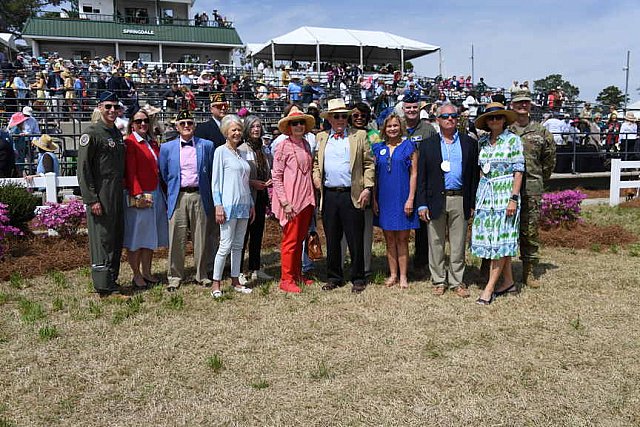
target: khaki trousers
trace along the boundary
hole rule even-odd
[[[169,254],[168,261],[169,267],[168,276],[169,286],[177,286],[186,279],[184,274],[185,252],[187,230],[191,231],[194,253],[194,263],[196,271],[195,280],[203,284],[208,284],[210,280],[207,275],[209,266],[212,265],[214,240],[214,229],[219,229],[215,223],[214,211],[207,217],[199,192],[188,193],[179,192],[175,210],[169,221]]]
[[[464,216],[463,196],[446,196],[443,211],[437,219],[432,219],[428,224],[429,266],[433,284],[438,287],[447,285],[452,289],[462,284],[465,267],[465,253],[467,226]],[[448,269],[445,263],[445,255],[446,233],[447,228],[449,232],[450,255]]]

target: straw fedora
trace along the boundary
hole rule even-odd
[[[345,101],[341,98],[336,98],[328,100],[327,110],[321,114],[321,118],[326,118],[332,114],[337,113],[342,113],[351,114],[352,110],[347,108]]]
[[[17,126],[24,122],[29,118],[26,116],[21,112],[17,112],[12,115],[9,122],[8,126],[9,128]]]
[[[290,135],[290,129],[289,122],[299,120],[301,119],[305,120],[305,133],[310,132],[313,128],[315,124],[315,119],[313,116],[305,114],[299,110],[297,106],[293,106],[288,115],[280,120],[278,123],[278,128],[283,134]]]
[[[624,120],[632,122],[636,122],[637,120],[633,112],[629,111],[627,111],[624,117]]]
[[[486,124],[487,118],[492,116],[501,115],[505,117],[506,123],[504,124],[508,125],[512,124],[517,118],[517,114],[513,111],[505,109],[504,105],[498,102],[493,102],[488,104],[486,108],[484,113],[476,119],[475,123],[475,127],[482,130],[490,131]]]
[[[52,152],[57,151],[59,147],[53,140],[51,136],[47,134],[43,134],[39,139],[33,141],[32,144],[37,147],[45,151]]]

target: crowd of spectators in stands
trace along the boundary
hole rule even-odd
[[[306,111],[311,104],[322,109],[327,96],[339,96],[349,104],[363,102],[371,106],[374,118],[380,123],[394,110],[398,112],[398,104],[406,95],[415,94],[421,101],[421,118],[434,121],[436,108],[449,101],[461,108],[462,115],[471,126],[475,118],[483,113],[484,107],[491,102],[505,103],[516,89],[529,89],[529,83],[515,81],[509,89],[493,88],[481,77],[475,85],[470,76],[456,75],[448,77],[423,78],[410,71],[405,73],[390,64],[362,69],[359,65],[321,63],[321,82],[314,63],[294,62],[275,68],[267,61],[258,61],[257,65],[235,68],[207,58],[204,64],[146,64],[141,60],[123,61],[110,56],[70,60],[53,53],[35,57],[20,55],[12,62],[2,61],[0,73],[0,107],[4,109],[0,124],[4,128],[12,115],[28,107],[31,115],[39,118],[52,117],[56,124],[70,117],[89,117],[95,105],[95,100],[105,89],[116,93],[123,104],[121,127],[126,127],[125,120],[146,103],[161,112],[163,122],[167,122],[175,112],[185,109],[202,114],[206,113],[205,103],[211,92],[225,92],[233,111],[246,113],[251,112],[262,114],[265,124],[274,124],[287,104],[297,104]],[[547,128],[555,133],[557,145],[589,145],[612,152],[631,150],[639,139],[633,135],[634,116],[628,114],[623,122],[614,108],[606,114],[599,113],[586,102],[581,112],[568,106],[567,98],[560,87],[548,93],[535,94],[537,112]],[[8,129],[13,134],[25,133],[16,129]]]

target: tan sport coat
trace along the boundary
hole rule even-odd
[[[359,196],[365,188],[373,189],[375,182],[375,168],[370,147],[367,140],[367,135],[366,131],[349,128],[348,133],[348,138],[350,146],[351,182],[351,198],[354,206],[360,209],[365,208],[358,203]],[[329,133],[326,131],[316,134],[317,152],[314,159],[313,176],[314,186],[321,192],[319,209],[322,211],[324,191],[324,155]],[[370,200],[373,195],[371,193]]]

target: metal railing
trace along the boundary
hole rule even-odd
[[[135,15],[128,15],[120,13],[112,14],[101,14],[78,12],[66,12],[41,11],[36,13],[33,17],[39,19],[61,19],[106,22],[124,24],[149,25],[158,26],[170,25],[173,26],[191,26],[208,27],[233,28],[233,22],[226,20],[209,20],[205,22],[193,19],[172,17],[167,15],[163,16]]]

